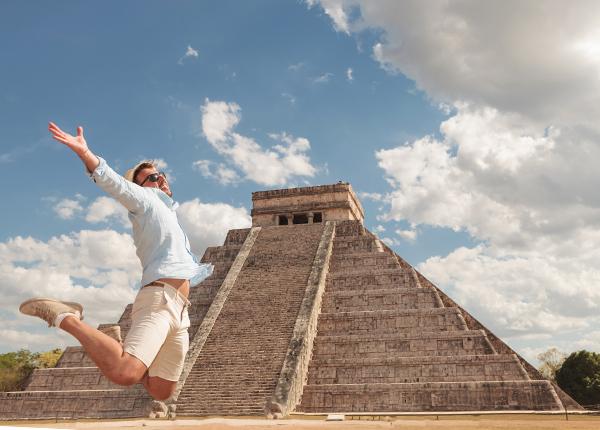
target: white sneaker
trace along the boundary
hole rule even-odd
[[[79,316],[80,319],[83,319],[83,308],[81,304],[73,302],[66,302],[48,298],[32,298],[22,303],[19,308],[20,312],[27,315],[38,317],[47,322],[49,327],[53,327],[57,316],[63,313],[72,313]]]

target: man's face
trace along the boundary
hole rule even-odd
[[[172,193],[169,186],[167,179],[162,175],[158,175],[158,180],[154,182],[149,179],[147,181],[148,176],[160,173],[153,167],[142,169],[137,175],[135,179],[137,184],[144,184],[140,186],[147,187],[158,188],[162,191],[166,193],[170,197],[172,197]]]

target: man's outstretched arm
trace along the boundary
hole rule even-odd
[[[63,131],[54,123],[50,122],[48,127],[54,139],[64,144],[74,152],[75,152],[85,165],[87,169],[90,173],[94,171],[100,162],[97,156],[89,149],[86,141],[83,135],[83,129],[80,125],[77,129],[77,136],[73,136]]]
[[[126,180],[109,167],[103,159],[95,155],[89,148],[83,135],[83,129],[81,126],[77,128],[77,136],[73,136],[63,131],[53,123],[49,122],[49,129],[54,139],[62,143],[68,147],[79,156],[95,183],[102,189],[122,204],[129,211],[133,213],[143,211],[147,200],[147,195],[142,187]]]

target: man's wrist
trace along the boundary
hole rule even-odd
[[[83,152],[78,154],[79,158],[83,159],[85,158],[87,154],[91,152],[87,147]]]

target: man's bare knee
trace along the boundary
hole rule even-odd
[[[110,373],[106,375],[111,381],[119,385],[130,386],[140,382],[148,368],[137,358],[127,353],[123,353],[122,359],[118,365],[113,368]]]
[[[169,381],[158,377],[150,377],[147,382],[146,387],[150,395],[156,400],[166,400],[171,397],[175,390],[177,383],[173,381]]]
[[[162,388],[158,389],[152,389],[149,393],[152,397],[153,399],[157,400],[162,401],[166,400],[170,398],[174,391],[174,387],[173,389],[168,389],[166,390]]]

